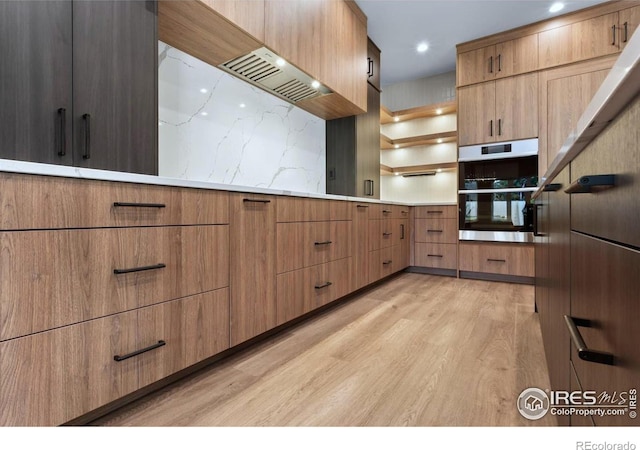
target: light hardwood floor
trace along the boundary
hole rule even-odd
[[[504,426],[555,425],[555,419],[549,416],[535,422],[522,418],[516,410],[517,396],[527,387],[549,388],[538,318],[534,311],[534,288],[529,286],[405,273],[388,282],[225,360],[104,417],[92,424],[114,426]]]

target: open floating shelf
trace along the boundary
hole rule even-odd
[[[397,122],[420,118],[433,117],[440,115],[448,114],[456,112],[457,108],[456,100],[453,101],[445,102],[408,109],[397,111],[391,111],[387,108],[381,105],[380,112],[380,124],[396,123],[395,117],[399,119]]]
[[[392,167],[381,164],[381,168],[380,171],[381,175],[393,175],[397,174],[402,175],[410,175],[421,174],[427,172],[448,171],[457,169],[457,163],[453,162],[446,163],[434,164],[400,167]]]
[[[432,145],[440,143],[453,142],[457,140],[457,131],[447,131],[449,132],[438,133],[426,135],[403,138],[393,140],[382,134],[380,136],[380,147],[384,150],[389,150],[397,148],[403,148],[424,145]]]

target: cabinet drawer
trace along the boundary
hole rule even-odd
[[[393,273],[393,252],[391,246],[386,248],[370,252],[369,257],[370,258],[369,265],[369,283],[375,282]]]
[[[415,241],[418,242],[445,243],[457,243],[457,221],[454,219],[415,219]]]
[[[383,205],[382,205],[378,203],[368,203],[368,209],[367,207],[369,219],[380,219],[384,216],[382,216]]]
[[[576,233],[571,233],[571,305],[570,309],[572,317],[592,321],[593,327],[578,327],[579,332],[589,349],[610,353],[614,355],[614,365],[607,365],[586,361],[579,358],[574,346],[571,347],[571,360],[583,389],[599,392],[627,392],[631,389],[638,389],[638,369],[640,365],[640,328],[638,324],[640,320],[640,305],[638,294],[640,290],[640,252]],[[626,416],[593,416],[596,426],[635,425],[637,421]]]
[[[121,228],[78,230],[0,232],[0,276],[3,294],[0,298],[0,312],[3,318],[0,331],[0,339],[7,339],[124,311],[138,307],[208,291],[228,285],[228,225],[214,226]],[[126,272],[116,274],[115,270]]]
[[[393,246],[394,234],[401,232],[399,230],[395,230],[394,225],[394,221],[391,219],[374,219],[369,221],[369,250],[371,251]]]
[[[406,241],[410,240],[409,219],[404,219],[396,218],[391,220],[391,232],[393,233],[391,236],[392,246],[399,245],[403,244]]]
[[[228,192],[111,182],[2,173],[0,179],[2,186],[0,193],[0,229],[9,230],[78,228],[208,224],[228,224]]]
[[[572,181],[588,176],[608,174],[615,174],[615,186],[592,193],[576,193],[571,195],[571,229],[637,247],[640,247],[640,234],[637,227],[640,222],[640,209],[637,202],[640,197],[640,153],[637,146],[640,141],[640,130],[637,125],[640,121],[640,100],[637,100],[624,112],[580,154],[571,162],[571,177]]]
[[[228,348],[228,288],[86,322],[0,343],[0,395],[3,399],[3,406],[0,412],[0,426],[51,426],[61,424],[119,398],[159,379]],[[115,355],[123,356],[159,343],[164,340],[164,345],[121,361],[114,360]]]
[[[281,223],[277,224],[277,273],[281,273],[327,262],[351,256],[352,248],[352,221],[333,221],[331,222],[309,222]]]
[[[534,277],[535,273],[534,250],[533,245],[511,244],[500,244],[486,243],[476,244],[460,243],[459,248],[460,271],[471,271],[475,272],[530,277]]]
[[[330,202],[325,200],[293,197],[278,197],[276,204],[277,208],[276,219],[277,222],[294,222],[317,221],[326,221],[330,220]]]
[[[446,205],[440,206],[434,205],[436,206],[421,206],[415,207],[415,217],[418,219],[457,219],[457,207],[454,205]]]
[[[420,243],[415,243],[415,266],[448,269],[457,269],[457,244]]]
[[[348,201],[330,201],[330,220],[335,221],[348,221],[352,220],[353,216],[353,212],[352,203]]]
[[[351,290],[351,283],[353,266],[351,257],[339,260],[277,275],[277,323],[281,324],[303,315],[348,294]]]
[[[408,206],[397,205],[393,205],[391,209],[392,210],[391,217],[395,219],[409,219],[409,215],[410,211]]]

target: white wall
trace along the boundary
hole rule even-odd
[[[325,193],[325,168],[326,162],[325,121],[189,55],[160,42],[159,47],[159,175],[163,176],[237,185],[263,187],[302,192]]]
[[[433,176],[426,176],[406,178],[399,176],[381,176],[381,199],[388,201],[393,201],[417,203],[455,203],[457,199],[457,171],[444,171]]]
[[[456,96],[456,78],[455,71],[454,71],[431,77],[408,81],[387,86],[383,86],[381,97],[381,103],[390,110],[394,111],[412,108],[437,103],[455,100]]]

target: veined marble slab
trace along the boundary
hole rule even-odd
[[[234,185],[316,193],[325,193],[326,140],[325,135],[325,121],[217,68],[203,62],[160,41],[159,46],[159,176]]]

